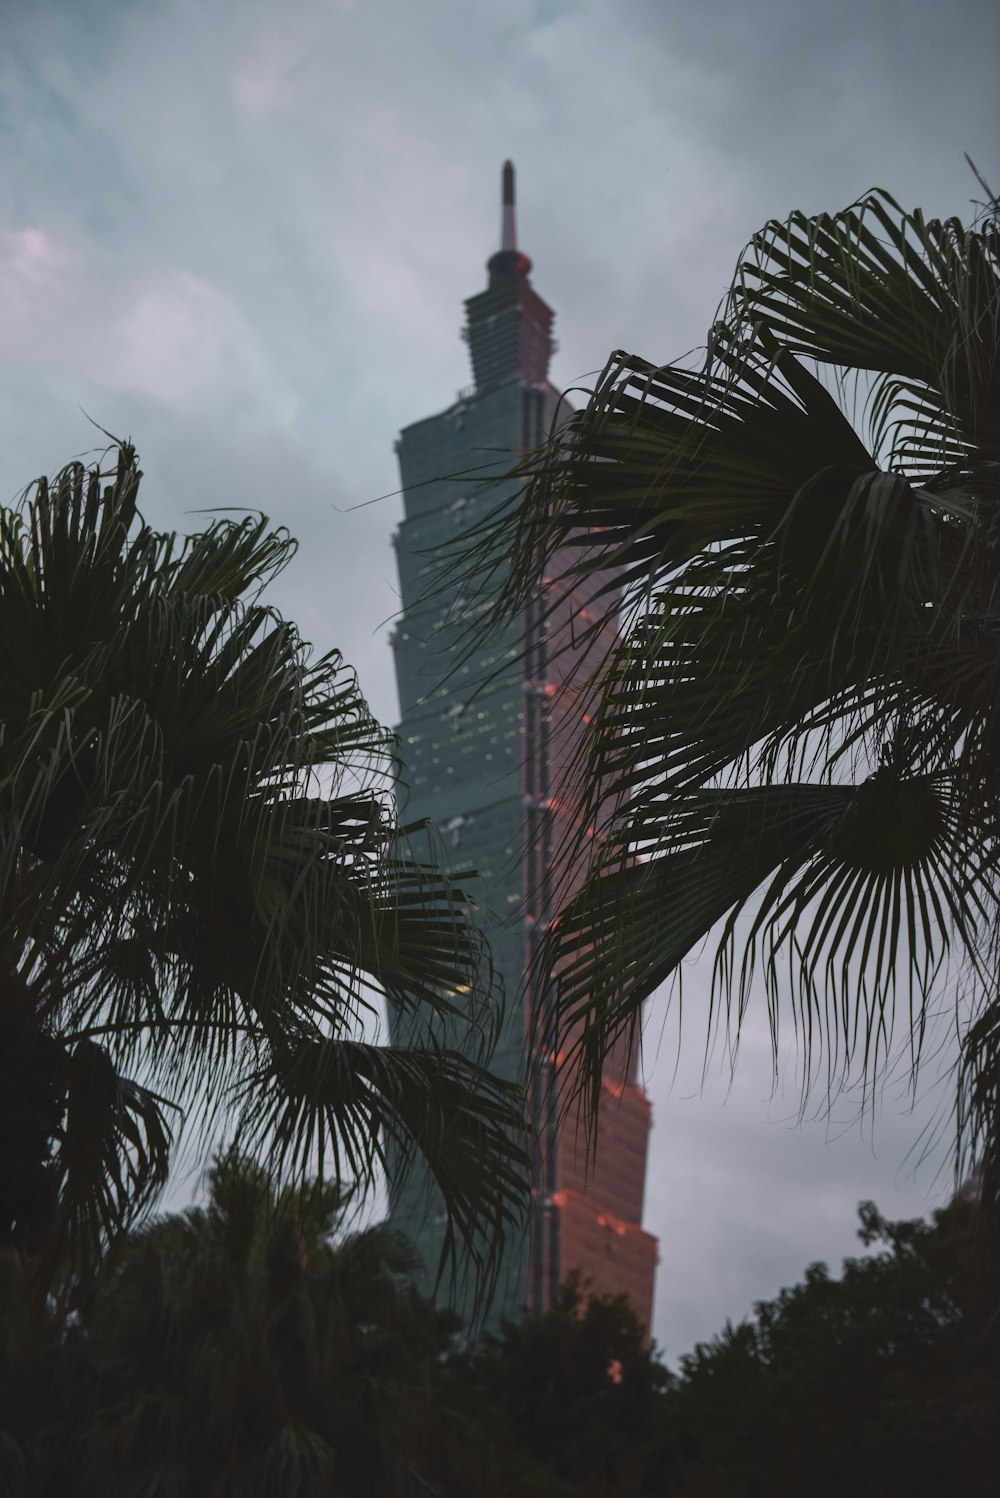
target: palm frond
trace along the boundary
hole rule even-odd
[[[442,1120],[401,1099],[393,1127],[433,1126],[428,1148],[441,1154],[440,1130],[470,1135],[478,1103],[461,1095],[461,1083],[485,1086],[479,1159],[505,1199],[499,1217],[524,1195],[493,1117],[499,1102],[480,1068],[492,1045],[490,965],[462,892],[416,852],[415,834],[398,827],[385,793],[392,744],[337,652],[314,658],[294,627],[261,601],[261,590],[290,557],[295,543],[263,518],[215,519],[199,534],[182,538],[153,531],[137,513],[139,470],[133,450],[122,447],[112,476],[73,465],[0,515],[0,629],[8,646],[0,688],[0,960],[29,987],[38,1021],[72,1058],[65,1160],[68,1242],[93,1247],[151,1198],[170,1144],[159,1106],[201,1110],[206,1143],[228,1128],[223,1099],[266,1076],[271,1104],[299,1043],[334,1045],[359,1040],[386,993],[424,1028],[442,1014],[484,1018],[469,1071],[428,1051],[421,1076],[428,1091],[440,1064]],[[352,1148],[377,1158],[382,1145],[357,1134],[357,1119],[383,1117],[357,1104]],[[321,1094],[309,1105],[297,1081],[286,1099],[291,1109],[316,1108],[316,1128],[326,1128]],[[476,1233],[474,1193],[459,1201],[461,1232]],[[121,1079],[141,1076],[160,1096]]]
[[[43,1268],[51,1273],[59,1268],[73,1275],[91,1276],[109,1240],[134,1221],[158,1195],[168,1176],[172,1131],[168,1122],[169,1104],[148,1089],[119,1075],[105,1049],[84,1038],[68,1053],[66,1069],[66,1116],[54,1157],[60,1178],[60,1194],[55,1226],[42,1255]]]
[[[601,1065],[611,1047],[636,1036],[641,1005],[712,930],[716,938],[715,993],[739,1024],[755,972],[764,980],[773,1027],[790,999],[807,1058],[824,1042],[832,1071],[856,1061],[870,1078],[884,1060],[898,990],[904,993],[915,1061],[932,986],[952,957],[975,989],[992,995],[1000,767],[996,719],[997,503],[1000,491],[1000,243],[994,218],[973,229],[907,212],[877,192],[838,215],[793,215],[753,237],[697,369],[614,353],[583,411],[521,465],[522,493],[475,536],[468,566],[501,592],[491,628],[530,608],[559,621],[568,595],[584,603],[591,623],[563,649],[567,686],[595,704],[559,795],[577,811],[563,851],[566,901],[543,946],[541,988],[555,987],[555,1044],[576,1053],[593,1114],[599,1104]],[[608,647],[620,611],[625,629]]]
[[[387,1165],[389,1143],[404,1175],[419,1155],[430,1169],[448,1211],[448,1227],[437,1272],[457,1271],[459,1244],[468,1251],[480,1277],[480,1292],[487,1300],[492,1279],[499,1269],[505,1242],[522,1228],[528,1200],[529,1166],[521,1089],[492,1075],[464,1054],[432,1046],[376,1046],[354,1040],[305,1036],[292,1040],[242,1086],[239,1095],[243,1110],[239,1135],[266,1153],[279,1173],[288,1168],[321,1170],[330,1158],[337,1179],[369,1185],[377,1167]]]

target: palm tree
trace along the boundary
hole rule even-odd
[[[458,1318],[420,1298],[413,1289],[414,1253],[406,1241],[382,1225],[345,1235],[347,1204],[336,1185],[313,1182],[276,1191],[266,1172],[231,1152],[213,1163],[205,1205],[160,1219],[119,1241],[113,1258],[36,1375],[36,1396],[20,1431],[24,1462],[37,1491],[89,1494],[180,1493],[295,1498],[361,1495],[460,1494],[492,1491],[473,1421],[443,1410],[434,1395],[439,1362],[449,1346]]]
[[[828,1083],[858,1068],[871,1080],[888,1058],[899,999],[916,1068],[931,997],[955,981],[964,1028],[957,1107],[963,1161],[983,1157],[986,1198],[1000,1194],[1000,995],[997,988],[1000,785],[1000,240],[994,208],[973,226],[930,220],[877,191],[844,212],[770,222],[752,241],[710,335],[703,367],[660,366],[616,352],[583,410],[522,466],[526,484],[513,509],[479,540],[473,566],[502,580],[502,615],[539,595],[556,609],[570,592],[580,601],[575,651],[616,611],[623,587],[625,630],[600,673],[573,685],[597,700],[564,791],[579,802],[581,835],[563,857],[589,860],[587,878],[549,931],[544,959],[555,986],[553,1047],[569,1057],[596,1115],[603,1063],[612,1045],[635,1042],[641,1006],[710,932],[716,933],[712,995],[739,1025],[756,975],[766,995],[774,1037],[787,1002],[810,1072],[823,1055]]]
[[[140,475],[134,450],[122,445],[111,474],[72,464],[0,517],[0,1239],[39,1257],[45,1274],[86,1271],[112,1237],[151,1203],[166,1176],[182,1110],[195,1113],[203,1140],[232,1139],[280,1173],[310,1169],[345,1185],[369,1183],[391,1141],[402,1169],[421,1151],[441,1185],[453,1230],[487,1266],[523,1203],[525,1172],[518,1093],[488,1073],[490,973],[460,892],[429,866],[392,816],[382,789],[390,744],[337,652],[313,659],[294,626],[261,601],[261,591],[293,554],[294,542],[261,517],[221,518],[186,539],[153,531],[136,511]],[[482,1000],[481,1049],[461,1056],[433,1045],[433,1017],[470,1007],[469,994]],[[370,1038],[381,993],[427,1028],[427,1045],[398,1051]]]

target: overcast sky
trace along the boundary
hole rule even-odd
[[[400,428],[449,404],[471,377],[461,341],[462,299],[485,286],[484,261],[498,244],[500,162],[517,162],[520,240],[535,262],[534,284],[557,310],[556,384],[582,385],[617,346],[664,362],[701,343],[746,239],[770,216],[842,207],[875,184],[932,213],[968,215],[978,189],[962,158],[967,150],[987,177],[1000,177],[996,60],[1000,53],[1000,12],[990,0],[852,0],[826,7],[794,0],[96,0],[0,0],[0,502],[101,441],[83,414],[138,445],[146,474],[142,507],[156,526],[194,528],[193,511],[217,504],[261,509],[301,538],[303,549],[273,596],[320,648],[341,647],[384,721],[398,713],[386,629],[396,601],[391,534],[401,514],[392,444]],[[655,1107],[645,1222],[662,1240],[654,1330],[669,1360],[799,1275],[808,1262],[854,1252],[855,1203],[873,1196],[889,1215],[918,1214],[942,1199],[950,1181],[942,1147],[922,1163],[922,1130],[948,1100],[931,1064],[916,1114],[907,1111],[906,1070],[862,1123],[856,1095],[800,1122],[793,1056],[772,1098],[768,1039],[760,1015],[751,1013],[734,1086],[721,1047],[701,1088],[706,977],[697,963],[688,971],[680,1067],[674,1026],[654,1005],[647,1028],[647,1082]]]

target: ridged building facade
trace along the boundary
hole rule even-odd
[[[626,1292],[647,1329],[651,1322],[657,1241],[641,1228],[650,1107],[635,1077],[634,1058],[621,1057],[608,1068],[595,1161],[588,1168],[584,1133],[559,1121],[570,1077],[555,1055],[529,1051],[528,1007],[546,996],[526,992],[525,978],[540,936],[556,909],[554,850],[562,845],[575,809],[559,778],[581,732],[584,707],[570,688],[575,617],[586,609],[574,596],[554,597],[470,650],[473,628],[491,600],[462,596],[460,583],[442,586],[436,558],[517,491],[517,481],[504,477],[520,453],[544,441],[560,409],[560,395],[548,380],[554,314],[530,284],[531,263],[516,246],[513,168],[503,170],[501,249],[488,260],[488,287],[465,302],[474,385],[447,410],[406,427],[397,444],[406,515],[395,538],[402,609],[393,640],[400,701],[401,800],[406,820],[429,819],[438,829],[443,854],[452,872],[477,871],[470,887],[507,997],[504,1024],[491,1066],[504,1076],[528,1082],[535,1141],[532,1215],[524,1239],[508,1252],[487,1324],[545,1307],[571,1270],[579,1270],[598,1293]],[[444,1213],[428,1176],[413,1171],[391,1200],[391,1222],[415,1241],[431,1282],[443,1241]],[[560,870],[560,898],[573,885],[576,873]],[[407,1042],[397,1023],[393,1041]],[[441,1038],[462,1044],[461,1034]]]

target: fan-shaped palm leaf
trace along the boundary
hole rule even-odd
[[[889,1046],[897,987],[907,992],[915,1057],[931,988],[951,950],[966,964],[987,1016],[995,1016],[1000,747],[998,709],[1000,545],[1000,239],[990,215],[976,229],[927,219],[878,192],[843,213],[769,223],[749,246],[700,370],[614,355],[586,408],[522,467],[526,485],[514,508],[479,535],[472,567],[503,579],[502,619],[534,599],[555,610],[569,590],[588,604],[591,640],[626,598],[623,639],[584,688],[599,699],[565,787],[590,835],[563,852],[591,869],[550,932],[543,957],[556,991],[554,1044],[577,1054],[596,1110],[603,1058],[623,1034],[634,1037],[641,1004],[713,927],[720,933],[716,985],[742,1015],[751,971],[763,971],[776,1025],[780,995],[789,991],[807,1043],[845,1065],[860,1056],[871,1074]],[[998,1138],[990,1017],[968,1030],[962,1113],[970,1138]]]
[[[182,539],[150,530],[136,512],[139,471],[131,448],[122,448],[111,482],[75,464],[0,517],[0,962],[11,994],[28,995],[29,1031],[49,1045],[45,1067],[35,1046],[38,1107],[57,1101],[48,1169],[58,1177],[59,1221],[78,1268],[100,1241],[143,1206],[163,1178],[169,1154],[169,1107],[200,1109],[207,1138],[250,1130],[263,1150],[278,1142],[283,1165],[305,1168],[296,1146],[321,1137],[344,1169],[367,1181],[383,1156],[378,1129],[391,1126],[437,1173],[458,1232],[474,1240],[485,1259],[492,1229],[518,1208],[525,1194],[519,1095],[482,1071],[491,1036],[484,1022],[479,1054],[443,1057],[431,1049],[408,1058],[356,1044],[375,1016],[382,992],[426,1018],[451,1010],[460,991],[489,1014],[490,971],[459,890],[415,855],[380,791],[391,747],[338,654],[312,659],[293,626],[260,601],[260,591],[288,559],[294,543],[259,518],[213,521],[203,533]],[[300,1085],[306,1055],[339,1058],[311,1090]],[[260,1123],[293,1109],[297,1127],[276,1141]],[[259,1104],[248,1086],[253,1077],[267,1080]],[[329,1158],[312,1153],[311,1169],[329,1168]]]

